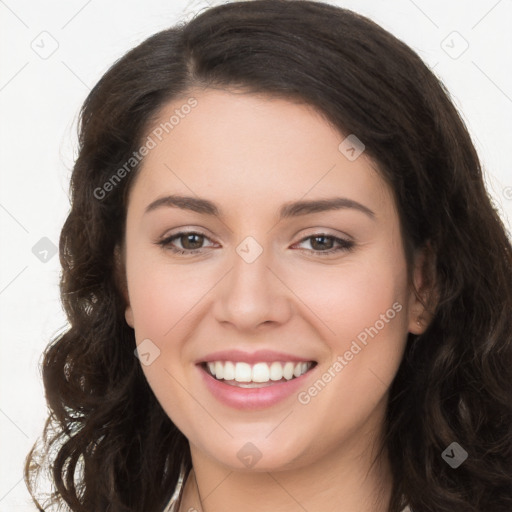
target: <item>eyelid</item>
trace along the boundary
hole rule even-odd
[[[323,235],[335,238],[342,238],[348,241],[355,242],[355,238],[345,232],[337,230],[330,228],[325,228],[318,226],[320,227],[315,227],[303,229],[297,233],[302,233],[299,241],[311,236],[319,236]],[[294,238],[299,235],[295,234]]]
[[[326,257],[352,251],[356,245],[351,236],[345,238],[329,233],[325,230],[317,228],[314,232],[303,236],[291,246],[292,248],[297,245],[316,238],[325,237],[333,240],[335,247],[324,250],[317,250],[300,248],[296,249],[314,257]],[[216,243],[209,236],[205,234],[199,229],[183,229],[182,227],[180,231],[166,235],[154,243],[163,249],[180,256],[190,256],[198,254],[204,254],[206,249],[212,248],[212,246],[203,247],[196,249],[181,249],[173,246],[171,242],[187,235],[197,235],[211,242],[215,245]]]
[[[193,225],[185,225],[183,226],[178,226],[172,229],[165,231],[164,234],[155,239],[153,243],[159,244],[174,237],[179,238],[179,236],[183,236],[193,234],[199,235],[203,237],[209,241],[213,243],[220,243],[216,242],[217,238],[210,234],[209,230],[202,228],[197,227]]]
[[[197,235],[202,237],[212,243],[212,245],[218,244],[212,238],[201,230],[199,229],[177,228],[181,230],[175,232],[167,233],[163,236],[157,239],[154,243],[161,246],[165,248],[172,241],[188,235]],[[211,246],[198,249],[191,249],[185,251],[191,253],[203,250]]]
[[[308,241],[310,244],[312,239],[322,237],[328,238],[333,240],[335,247],[325,250],[317,251],[310,249],[299,248],[296,250],[305,251],[309,254],[312,254],[316,256],[326,256],[352,251],[356,243],[349,237],[345,238],[328,233],[319,231],[305,236],[291,246],[292,247]]]
[[[159,237],[154,243],[158,243],[166,240],[178,235],[196,234],[203,236],[212,242],[212,236],[205,232],[204,228],[197,228],[190,225],[179,226]],[[317,228],[307,228],[307,231],[312,230],[309,234],[303,233],[294,244],[304,241],[305,238],[316,236],[327,236],[335,238],[341,238],[351,242],[355,242],[354,238],[348,234],[344,232],[331,233],[329,228],[315,227]],[[298,237],[296,233],[293,237],[294,238]]]

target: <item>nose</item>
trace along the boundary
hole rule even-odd
[[[292,313],[292,300],[293,294],[285,283],[285,276],[280,275],[278,266],[274,265],[269,250],[265,249],[252,263],[250,258],[245,258],[243,252],[234,254],[232,268],[216,289],[214,312],[217,322],[229,324],[240,331],[252,331],[261,329],[265,326],[284,324],[290,317]]]

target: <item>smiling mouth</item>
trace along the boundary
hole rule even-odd
[[[314,361],[304,362],[282,362],[276,361],[271,363],[261,362],[252,365],[244,362],[222,361],[214,361],[212,362],[205,362],[200,365],[204,371],[218,381],[228,385],[244,388],[257,388],[270,386],[300,378],[318,364]]]

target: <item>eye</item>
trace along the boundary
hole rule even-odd
[[[203,248],[202,245],[205,240],[210,240],[204,234],[192,231],[186,232],[179,232],[156,243],[164,248],[169,250],[174,253],[179,254],[193,254],[201,252]],[[181,248],[174,245],[175,240],[179,242],[181,246]]]
[[[186,231],[177,233],[158,241],[156,244],[176,254],[184,255],[188,255],[200,253],[207,247],[203,247],[205,240],[212,241],[202,233],[193,231]],[[351,241],[323,233],[319,233],[303,238],[297,245],[309,242],[311,249],[299,249],[316,255],[323,256],[344,251],[349,251],[356,245]],[[181,247],[176,247],[177,241]]]
[[[320,256],[328,255],[343,251],[349,251],[354,248],[355,243],[351,241],[326,234],[320,233],[311,235],[301,240],[299,244],[310,241],[309,242],[312,249],[302,249]]]

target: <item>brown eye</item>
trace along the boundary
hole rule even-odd
[[[205,235],[195,232],[179,232],[156,243],[165,249],[178,254],[192,254],[200,252],[207,247],[203,246],[205,240],[209,240]]]
[[[354,242],[322,233],[309,236],[300,241],[299,244],[309,241],[311,249],[302,249],[320,256],[327,255],[343,251],[349,251],[353,248],[355,244]]]
[[[193,233],[185,234],[180,235],[178,239],[179,239],[184,249],[192,250],[196,249],[201,248],[202,244],[204,240],[204,236],[199,234]]]
[[[312,243],[311,241],[311,246],[315,249],[321,250],[332,249],[333,245],[334,245],[334,241],[333,237],[329,237],[321,235],[317,235],[319,236],[315,236],[311,237]]]

